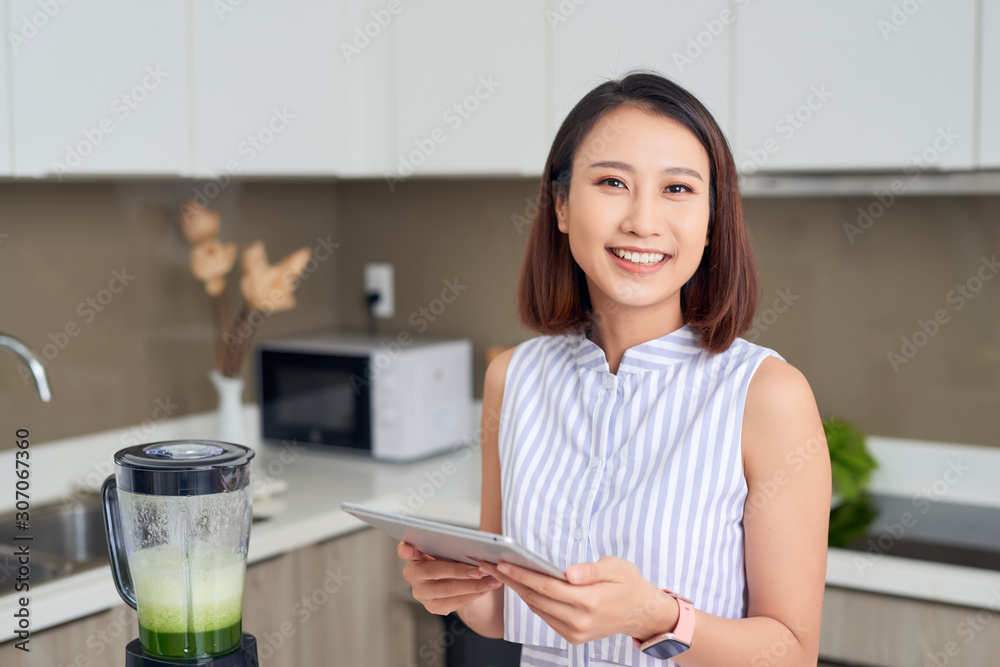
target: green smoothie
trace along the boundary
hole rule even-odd
[[[130,561],[137,597],[140,642],[143,650],[153,655],[192,660],[228,652],[239,644],[242,635],[241,620],[244,562],[242,558],[224,558],[208,551],[189,553],[187,559],[189,567],[183,569],[184,557],[177,547],[157,547],[137,552]]]

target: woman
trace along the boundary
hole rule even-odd
[[[736,337],[751,327],[759,286],[743,219],[734,161],[721,131],[705,107],[684,89],[653,73],[635,73],[597,86],[576,105],[560,127],[547,160],[521,278],[520,309],[524,324],[542,334],[493,360],[487,371],[483,399],[484,417],[481,530],[506,534],[566,571],[568,582],[507,564],[476,567],[432,559],[401,542],[399,552],[415,597],[434,613],[457,612],[476,633],[522,643],[522,665],[816,665],[818,651],[831,488],[830,466],[815,400],[804,377],[774,352]]]

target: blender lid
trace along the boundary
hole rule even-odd
[[[256,453],[251,449],[232,443],[204,440],[176,440],[137,445],[118,451],[114,457],[118,487],[125,491],[150,495],[197,495],[228,492],[240,490],[249,483],[250,475],[249,463]]]

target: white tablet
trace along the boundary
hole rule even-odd
[[[340,507],[345,511],[398,540],[402,541],[433,557],[477,565],[477,559],[495,564],[504,561],[567,581],[564,572],[505,536],[418,518],[345,502]]]

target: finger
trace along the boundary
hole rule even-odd
[[[497,571],[489,574],[503,574],[517,582],[537,591],[549,598],[566,602],[574,601],[576,594],[573,585],[569,584],[549,575],[536,572],[507,562],[496,565],[488,564]],[[501,565],[505,571],[500,570]]]
[[[430,600],[422,603],[429,612],[440,615],[446,615],[482,597],[487,592],[480,592],[455,598],[435,600]]]
[[[578,585],[582,585],[591,584],[608,579],[607,574],[603,570],[599,563],[579,563],[569,567],[565,572],[567,579],[571,584]]]
[[[579,614],[579,608],[561,599],[553,597],[552,590],[557,587],[552,584],[571,586],[546,575],[540,575],[543,581],[528,577],[536,584],[536,586],[520,581],[514,577],[520,575],[509,575],[499,571],[496,566],[486,563],[481,566],[488,570],[492,576],[496,578],[516,592],[522,600],[532,608],[537,609],[548,615],[561,619],[570,619]],[[521,571],[525,568],[516,568]]]
[[[469,580],[449,579],[430,581],[425,582],[420,589],[420,600],[434,600],[460,597],[476,593],[484,593],[499,588],[503,583],[489,576],[481,580]]]
[[[465,580],[477,580],[482,579],[484,575],[479,568],[467,564],[443,560],[410,560],[404,569],[404,575],[409,580],[425,581],[446,579]]]
[[[435,560],[434,558],[418,550],[414,547],[404,542],[400,542],[397,548],[397,553],[401,558],[409,560]]]

